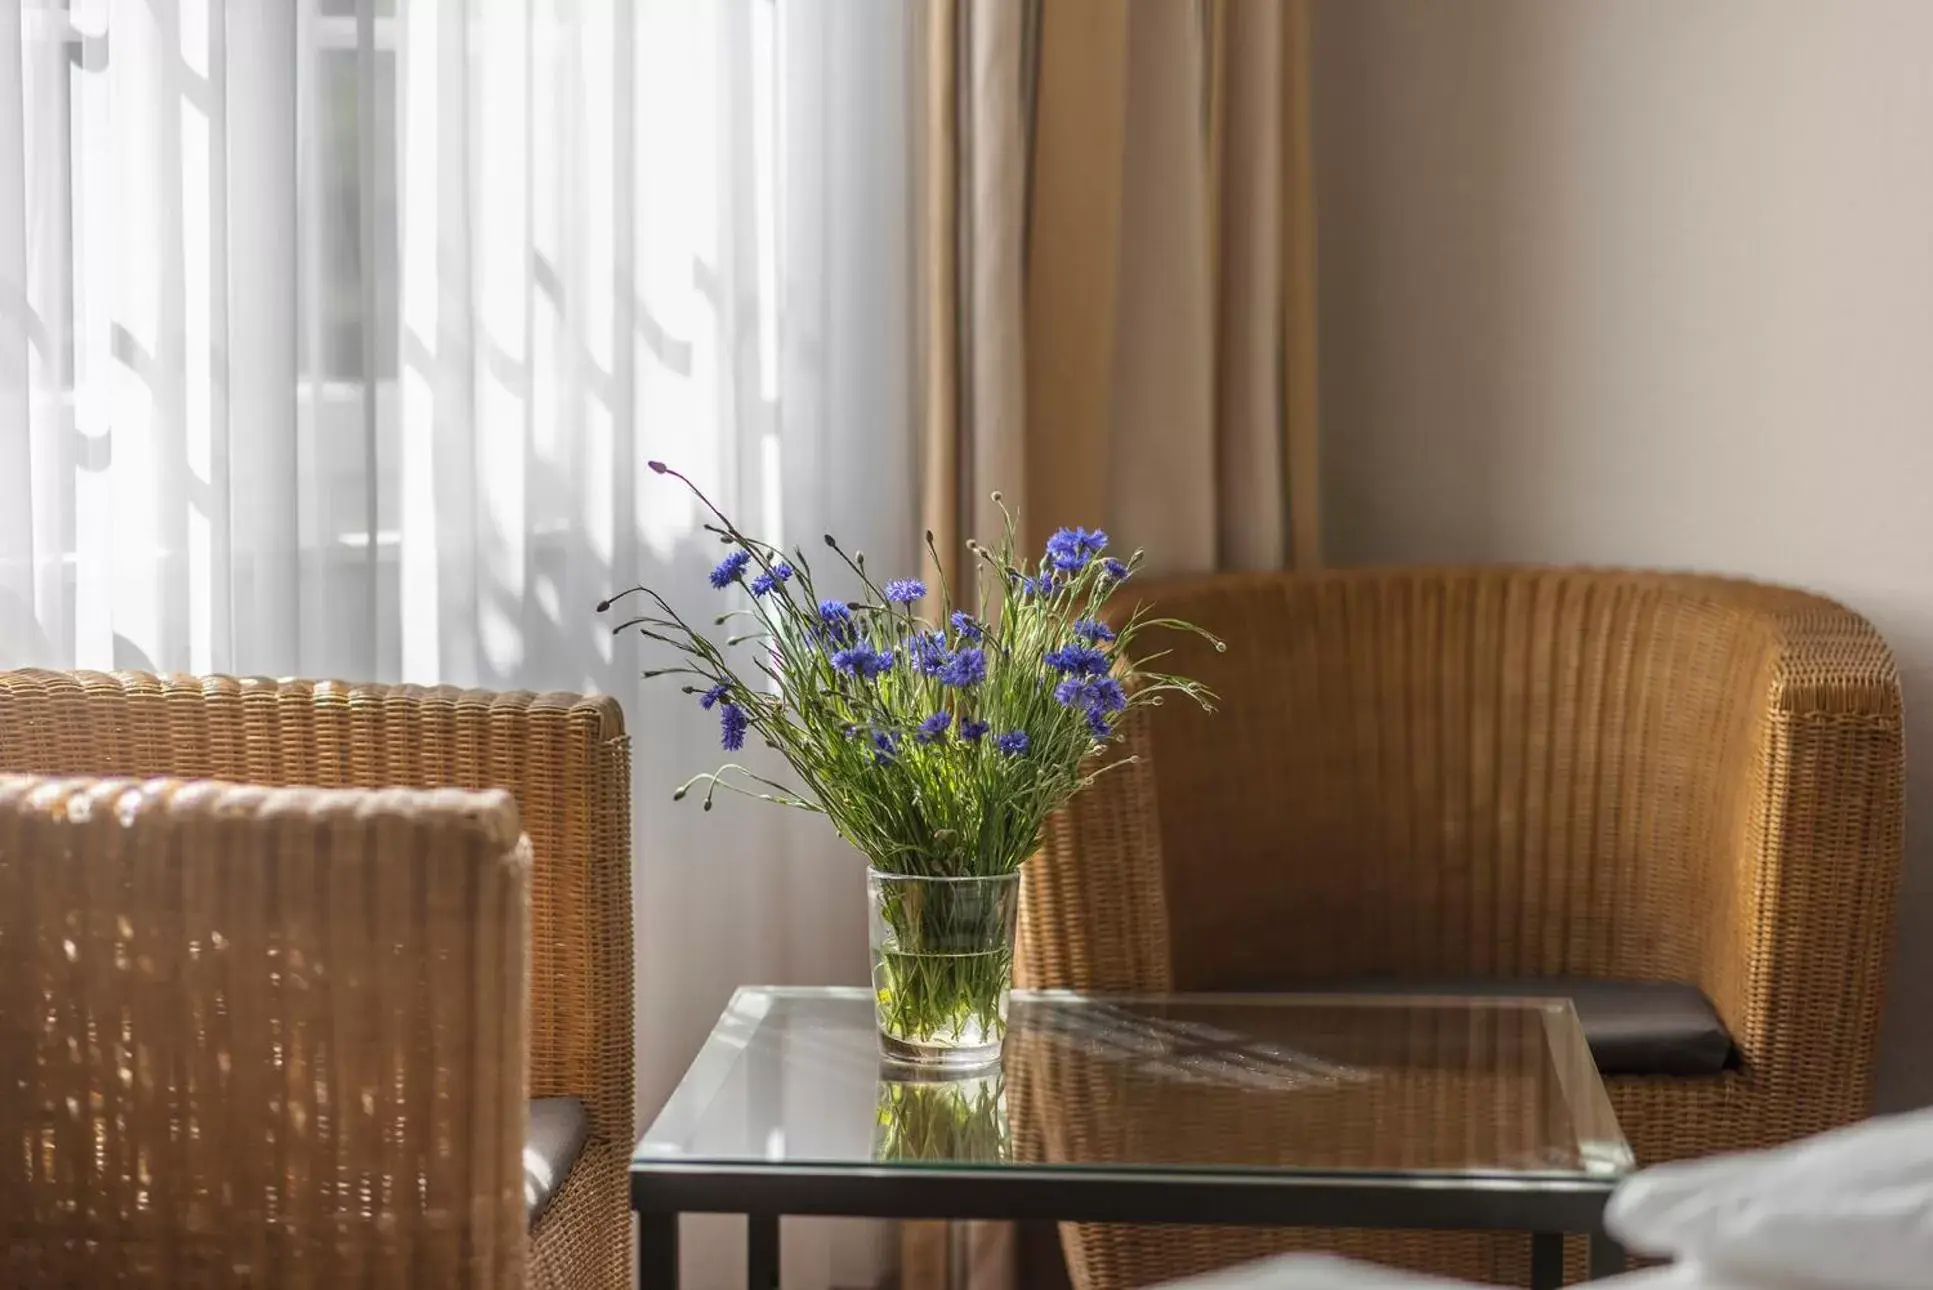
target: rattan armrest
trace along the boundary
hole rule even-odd
[[[1900,692],[1893,660],[1883,640],[1864,619],[1828,601],[1788,591],[1732,585],[1722,599],[1756,622],[1766,644],[1754,699],[1728,756],[1736,796],[1717,844],[1701,983],[1721,1011],[1753,1074],[1770,1078],[1804,1078],[1807,1071],[1870,1090],[1900,860],[1903,778]]]

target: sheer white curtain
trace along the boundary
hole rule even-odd
[[[670,801],[670,786],[717,755],[714,723],[673,687],[643,687],[635,645],[610,639],[592,607],[607,591],[645,580],[712,612],[703,573],[717,555],[687,498],[643,463],[674,460],[752,527],[810,541],[827,527],[911,571],[918,559],[909,359],[906,15],[900,5],[794,0],[0,0],[0,664],[312,675],[616,693],[635,733],[640,1115],[653,1113],[735,984],[864,978],[861,864],[816,822],[747,804],[706,813]],[[789,1233],[788,1279],[853,1282],[869,1273],[871,1239]],[[721,1260],[702,1283],[730,1282],[736,1267]]]

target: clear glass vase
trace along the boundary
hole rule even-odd
[[[890,1061],[964,1069],[997,1060],[1006,1031],[1020,879],[1018,872],[990,877],[944,878],[896,874],[868,870],[872,975],[881,1050]]]

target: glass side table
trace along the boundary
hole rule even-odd
[[[1336,995],[1093,996],[1015,992],[1003,1062],[963,1077],[940,1078],[881,1061],[867,990],[742,988],[630,1161],[631,1203],[639,1218],[642,1290],[673,1290],[678,1281],[678,1215],[696,1212],[747,1214],[749,1290],[777,1286],[779,1215],[1508,1230],[1533,1233],[1533,1285],[1561,1285],[1564,1233],[1588,1233],[1593,1277],[1623,1270],[1623,1253],[1601,1232],[1601,1213],[1612,1188],[1634,1165],[1568,1000]]]

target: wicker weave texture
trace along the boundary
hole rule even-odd
[[[1143,598],[1225,637],[1225,655],[1183,640],[1168,663],[1216,688],[1224,702],[1212,717],[1169,703],[1128,734],[1142,762],[1111,774],[1055,821],[1025,883],[1020,972],[1032,984],[1108,988],[1243,989],[1406,975],[1576,975],[1696,981],[1715,1002],[1743,1053],[1743,1069],[1715,1080],[1611,1080],[1622,1127],[1645,1163],[1785,1141],[1868,1113],[1900,858],[1903,772],[1899,690],[1890,652],[1867,622],[1839,605],[1798,591],[1707,577],[1603,570],[1490,568],[1219,576],[1145,588]],[[1183,1233],[1080,1228],[1065,1233],[1071,1262],[1088,1288],[1150,1283],[1296,1244],[1317,1244],[1486,1280],[1518,1281],[1528,1248],[1520,1239],[1451,1234]]]
[[[630,889],[629,742],[613,698],[255,678],[18,671],[0,673],[0,771],[92,775],[206,777],[269,785],[500,788],[514,796],[532,849],[528,1074],[531,1097],[575,1095],[588,1105],[592,1137],[583,1158],[531,1236],[531,1277],[536,1285],[623,1287],[629,1283],[629,1214],[624,1198],[624,1163],[634,1131],[632,910]]]
[[[511,798],[501,793],[276,789],[221,784],[0,776],[0,1036],[0,1231],[0,1281],[10,1286],[523,1286],[526,1260],[522,1165],[529,861]]]

